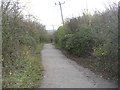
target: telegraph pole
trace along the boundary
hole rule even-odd
[[[61,3],[59,0],[59,4],[54,3],[56,4],[54,5],[59,5],[60,6],[61,16],[63,25],[64,25],[64,21],[63,16],[62,9],[61,5],[64,4],[65,4],[65,2]]]
[[[86,1],[86,11],[88,15],[88,4],[87,0]]]
[[[53,29],[53,33],[55,31],[54,26],[55,25],[52,25]]]

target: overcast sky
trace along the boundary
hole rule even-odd
[[[64,19],[74,17],[81,15],[84,10],[87,7],[90,12],[92,12],[97,9],[98,10],[103,11],[105,7],[104,6],[105,4],[114,2],[118,3],[117,2],[120,0],[22,0],[20,1],[27,5],[25,12],[28,13],[29,13],[37,17],[41,23],[45,25],[47,30],[49,30],[53,29],[53,25],[52,27],[53,24],[55,29],[56,29],[60,26],[62,22],[61,18],[60,9],[59,5],[55,5],[55,3],[63,2],[65,1],[65,4],[62,4],[63,15]]]

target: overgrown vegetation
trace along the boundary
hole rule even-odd
[[[43,45],[41,44],[45,42],[47,33],[45,29],[45,26],[36,21],[31,15],[27,15],[29,16],[28,18],[23,16],[22,13],[22,8],[17,0],[5,0],[3,1],[2,2],[2,37],[3,41],[2,48],[3,69],[3,88],[23,88],[34,87],[38,82],[42,75],[41,74],[42,67],[40,63],[40,52]],[[39,51],[36,51],[37,50]]]
[[[66,51],[70,54],[78,57],[80,59],[76,61],[81,63],[79,64],[86,64],[86,67],[88,64],[88,67],[93,67],[91,68],[102,73],[104,73],[111,78],[113,78],[117,77],[118,67],[117,68],[118,63],[117,59],[118,45],[118,16],[117,18],[118,12],[118,5],[115,3],[114,3],[110,5],[109,6],[105,11],[101,12],[97,11],[92,15],[90,13],[84,12],[83,15],[75,18],[72,18],[66,21],[64,25],[60,27],[59,28],[55,34],[55,43],[60,47]],[[94,57],[91,59],[86,59],[86,58]],[[82,59],[83,58],[85,59]]]
[[[16,66],[13,66],[17,68],[16,69],[15,68],[13,72],[12,69],[10,73],[9,71],[9,75],[5,75],[3,81],[4,79],[3,84],[3,88],[9,87],[10,88],[32,88],[39,87],[40,83],[41,78],[42,80],[42,76],[43,72],[42,74],[43,67],[42,67],[40,62],[41,62],[40,56],[40,52],[43,46],[43,44],[39,44],[36,51],[33,54],[26,46],[26,51],[24,51],[26,54],[24,58],[24,60],[20,60],[16,62]]]

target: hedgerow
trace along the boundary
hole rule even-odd
[[[115,3],[112,4],[108,6],[110,7],[106,7],[106,10],[102,12],[97,11],[96,10],[92,16],[90,13],[88,13],[84,12],[83,15],[78,17],[69,19],[65,24],[58,29],[55,34],[56,40],[56,44],[72,55],[74,55],[80,57],[89,58],[89,55],[97,59],[95,60],[91,60],[91,62],[87,61],[83,61],[86,62],[88,62],[96,68],[100,70],[97,70],[101,72],[105,72],[109,73],[109,76],[116,77],[117,77],[117,73],[118,69],[117,65],[118,63],[117,55],[118,51],[118,17],[118,5]]]
[[[6,0],[1,2],[3,3],[1,4],[2,8],[2,42],[2,57],[3,63],[2,61],[3,67],[3,87],[6,88],[10,88],[8,87],[14,88],[23,87],[30,87],[30,82],[32,86],[33,85],[36,84],[31,82],[34,80],[35,80],[35,78],[31,76],[30,79],[30,81],[28,81],[29,77],[25,72],[28,72],[29,70],[29,64],[33,63],[33,66],[38,65],[39,67],[40,63],[38,63],[40,59],[39,58],[36,54],[36,50],[38,45],[44,42],[46,37],[47,31],[45,30],[45,26],[41,24],[34,19],[32,15],[27,15],[31,17],[26,18],[22,13],[22,9],[17,0]],[[32,70],[35,72],[30,71],[32,76],[33,74],[37,76],[36,79],[38,76],[38,72],[41,68],[37,67],[39,68],[35,67],[36,71]],[[34,64],[34,60],[35,58],[35,62]],[[24,83],[25,81],[26,83],[26,84]],[[37,56],[36,58],[35,55]],[[26,80],[25,78],[26,75]]]

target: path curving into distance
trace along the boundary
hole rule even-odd
[[[54,45],[50,44],[46,44],[45,43],[44,48],[41,53],[42,55],[42,63],[44,67],[44,77],[40,88],[115,88],[118,86],[114,84],[105,80],[99,76],[97,75],[96,75],[88,69],[83,67],[79,65],[75,62],[69,59],[63,54],[62,53],[62,52],[54,47]]]

